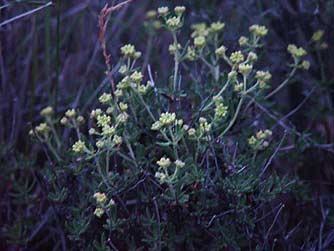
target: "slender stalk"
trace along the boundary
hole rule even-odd
[[[226,128],[219,136],[221,137],[225,135],[231,128],[234,124],[238,116],[242,106],[243,102],[245,98],[245,95],[243,94],[241,94],[241,98],[240,99],[235,113],[232,119],[229,124]],[[246,87],[247,89],[246,82],[246,78],[244,75],[244,84],[243,82],[244,86],[243,85],[244,89],[244,92],[246,92]]]
[[[58,163],[59,161],[60,163],[61,159],[57,153],[57,152],[49,141],[47,140],[46,142],[48,147],[53,154],[57,160]]]
[[[51,103],[51,90],[50,75],[51,77],[50,70],[50,59],[51,39],[51,35],[50,31],[51,23],[51,11],[48,7],[45,12],[44,22],[45,32],[45,39],[44,44],[45,42],[45,51],[44,49],[45,57],[45,75],[48,88],[47,90],[48,92],[49,103]]]
[[[60,70],[60,27],[60,15],[61,9],[60,11],[61,2],[62,1],[58,0],[56,2],[57,15],[56,34],[56,49],[55,68],[56,74],[54,94],[54,108],[57,113],[58,97],[59,80]]]
[[[173,37],[174,45],[175,49],[174,58],[174,73],[173,86],[173,90],[176,91],[177,87],[177,80],[179,65],[179,57],[178,44],[176,34],[175,32],[172,33]]]
[[[177,142],[170,127],[168,129],[172,139],[173,148],[176,159],[179,159],[179,157],[176,145],[177,145]]]
[[[228,81],[226,83],[218,93],[216,96],[220,96],[226,89],[228,86],[230,82],[230,80],[226,80]],[[212,99],[209,104],[205,107],[204,106],[203,111],[207,111],[212,105],[214,102]]]
[[[295,66],[288,76],[287,79],[286,79],[275,89],[271,92],[265,96],[265,99],[267,99],[271,97],[281,90],[282,88],[286,86],[286,85],[294,75],[297,69]]]
[[[147,105],[142,96],[138,93],[137,92],[134,88],[132,88],[133,90],[138,96],[141,102],[142,103],[149,114],[153,121],[157,121],[156,120],[148,105]]]
[[[108,148],[106,155],[106,173],[108,176],[110,164],[110,151]]]
[[[52,124],[49,120],[48,123],[50,127],[54,137],[57,145],[57,149],[59,149],[61,145],[61,142],[59,138],[55,128],[53,124],[53,122]]]

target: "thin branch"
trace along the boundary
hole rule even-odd
[[[276,148],[274,152],[271,156],[268,161],[264,167],[264,168],[261,173],[260,176],[261,177],[265,172],[272,162],[275,156],[276,156],[280,149],[282,144],[284,141],[286,137],[287,132],[285,131],[283,136],[280,142]]]
[[[105,58],[105,64],[107,69],[106,74],[112,86],[113,93],[114,93],[116,89],[114,80],[112,76],[111,69],[111,62],[110,64],[111,59],[111,55],[107,52],[106,39],[106,32],[108,23],[110,19],[110,14],[115,11],[121,8],[132,1],[133,0],[128,0],[111,7],[108,7],[108,4],[105,5],[103,9],[102,9],[98,18],[98,22],[100,30],[99,31],[99,40],[101,44],[102,49],[104,58]]]
[[[26,12],[14,17],[7,20],[1,23],[0,22],[0,27],[4,26],[17,20],[23,18],[32,14],[39,11],[52,5],[54,3],[51,1],[41,6]]]

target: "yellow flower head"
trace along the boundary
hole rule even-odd
[[[149,10],[146,14],[146,18],[149,19],[153,19],[157,16],[157,12],[154,10]]]
[[[40,116],[47,117],[51,116],[54,112],[52,107],[50,106],[49,106],[45,107],[45,108],[41,110],[40,114],[42,115]]]
[[[76,116],[76,112],[75,109],[70,109],[66,111],[65,114],[68,118],[74,118]]]
[[[312,36],[312,41],[317,42],[321,41],[324,34],[324,31],[322,30],[317,30]]]
[[[164,125],[166,126],[174,124],[176,120],[176,114],[174,113],[165,112],[167,113],[162,113],[160,116],[159,120],[160,124],[164,126]]]
[[[134,45],[130,44],[127,44],[122,47],[121,48],[121,53],[122,53],[124,57],[129,58],[133,57],[136,51]]]
[[[215,50],[215,54],[220,57],[224,57],[226,52],[226,47],[222,45],[223,46],[221,46]]]
[[[197,36],[199,37],[195,37],[194,42],[194,46],[198,48],[203,48],[206,42],[206,40],[204,36]]]
[[[239,71],[242,75],[246,76],[252,71],[253,67],[251,64],[243,64],[245,63],[239,65]]]
[[[249,27],[249,31],[253,34],[259,37],[263,37],[267,35],[268,31],[266,27],[264,26],[260,26],[256,24],[254,25],[253,25]]]
[[[210,25],[210,31],[214,33],[220,32],[225,26],[225,24],[221,22],[217,21],[219,22],[215,22]]]
[[[172,17],[168,19],[167,19],[166,23],[169,29],[174,30],[180,27],[181,23],[180,17],[173,16],[175,17]]]
[[[177,16],[181,16],[185,11],[186,10],[185,6],[176,6],[174,9],[174,11]]]
[[[202,36],[206,37],[209,33],[209,29],[208,31],[207,26],[205,23],[196,23],[198,24],[193,24],[191,27],[194,31],[191,36],[194,38],[195,37]]]
[[[109,125],[111,121],[111,117],[107,115],[103,114],[102,115],[98,115],[97,118],[97,122],[98,126],[102,127],[107,126]]]
[[[101,104],[105,104],[109,103],[112,99],[112,98],[111,94],[103,93],[99,98],[99,100]]]
[[[244,36],[241,36],[238,41],[240,46],[243,46],[247,45],[248,41],[248,38]]]
[[[302,69],[307,70],[310,68],[310,62],[307,60],[303,60],[303,61],[301,65]]]
[[[140,83],[142,81],[143,77],[142,73],[137,71],[135,71],[135,72],[131,74],[130,79],[135,82],[138,83]]]
[[[169,158],[162,157],[158,162],[157,160],[157,163],[160,167],[165,169],[166,168],[171,164],[171,162]]]
[[[36,132],[41,134],[45,134],[49,132],[50,131],[50,127],[45,123],[43,123],[39,124],[39,125],[35,127]]]
[[[105,193],[102,193],[99,192],[95,193],[93,197],[95,198],[97,203],[101,204],[105,204],[106,200],[107,202],[107,197]]]
[[[165,6],[163,7],[158,8],[158,14],[161,16],[167,16],[169,12],[169,8]]]
[[[242,62],[243,60],[244,62],[244,57],[241,51],[237,51],[233,52],[230,56],[230,61],[234,64],[238,64]]]
[[[185,164],[184,162],[180,160],[176,160],[174,163],[177,168],[182,168],[186,165]]]
[[[73,144],[72,149],[75,153],[83,153],[86,148],[85,143],[83,141],[79,140]]]
[[[99,218],[101,218],[102,217],[104,213],[104,209],[100,208],[96,208],[94,212],[94,215]]]
[[[289,53],[293,56],[297,58],[300,58],[306,55],[308,53],[301,47],[298,48],[296,45],[292,44],[290,44],[287,49]]]

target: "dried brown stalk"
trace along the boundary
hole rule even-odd
[[[110,14],[115,11],[119,9],[129,3],[133,1],[134,0],[127,0],[114,6],[110,7],[109,7],[107,3],[101,11],[99,15],[98,21],[100,30],[99,31],[99,40],[101,44],[102,49],[104,58],[105,58],[105,64],[107,69],[106,73],[109,80],[112,86],[112,90],[114,93],[115,89],[115,83],[111,73],[111,65],[110,63],[111,59],[111,55],[107,53],[106,38],[106,31],[108,23],[110,19]]]

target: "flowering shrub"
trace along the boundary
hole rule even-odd
[[[118,80],[114,92],[111,87],[98,97],[101,106],[91,111],[90,115],[80,114],[80,108],[67,110],[62,118],[56,117],[51,106],[40,111],[44,121],[29,132],[35,139],[47,146],[51,165],[43,170],[48,186],[48,198],[59,214],[59,221],[64,227],[73,247],[100,250],[241,250],[246,247],[255,250],[270,250],[277,245],[284,245],[284,239],[278,244],[275,232],[275,222],[285,205],[277,202],[282,195],[298,189],[297,179],[269,169],[285,140],[285,134],[279,131],[271,131],[271,123],[266,116],[256,116],[256,107],[260,105],[271,110],[276,108],[268,100],[280,91],[299,70],[307,70],[311,64],[304,59],[306,50],[290,44],[286,51],[291,54],[290,73],[282,83],[273,89],[270,83],[271,79],[270,66],[262,67],[257,62],[263,53],[264,39],[269,31],[262,25],[250,25],[248,34],[239,38],[237,49],[226,48],[223,43],[225,24],[220,21],[209,24],[201,23],[192,25],[192,33],[185,44],[180,44],[186,9],[180,5],[172,11],[165,7],[149,12],[147,26],[157,28],[162,27],[170,33],[172,41],[169,47],[169,52],[174,61],[174,69],[170,69],[170,78],[166,81],[141,72],[141,53],[131,44],[124,45],[120,50],[119,68],[115,76]],[[65,127],[73,130],[67,142],[63,142],[57,133]],[[278,208],[271,214],[266,216],[266,209],[272,206]],[[313,40],[318,40],[319,33]]]

